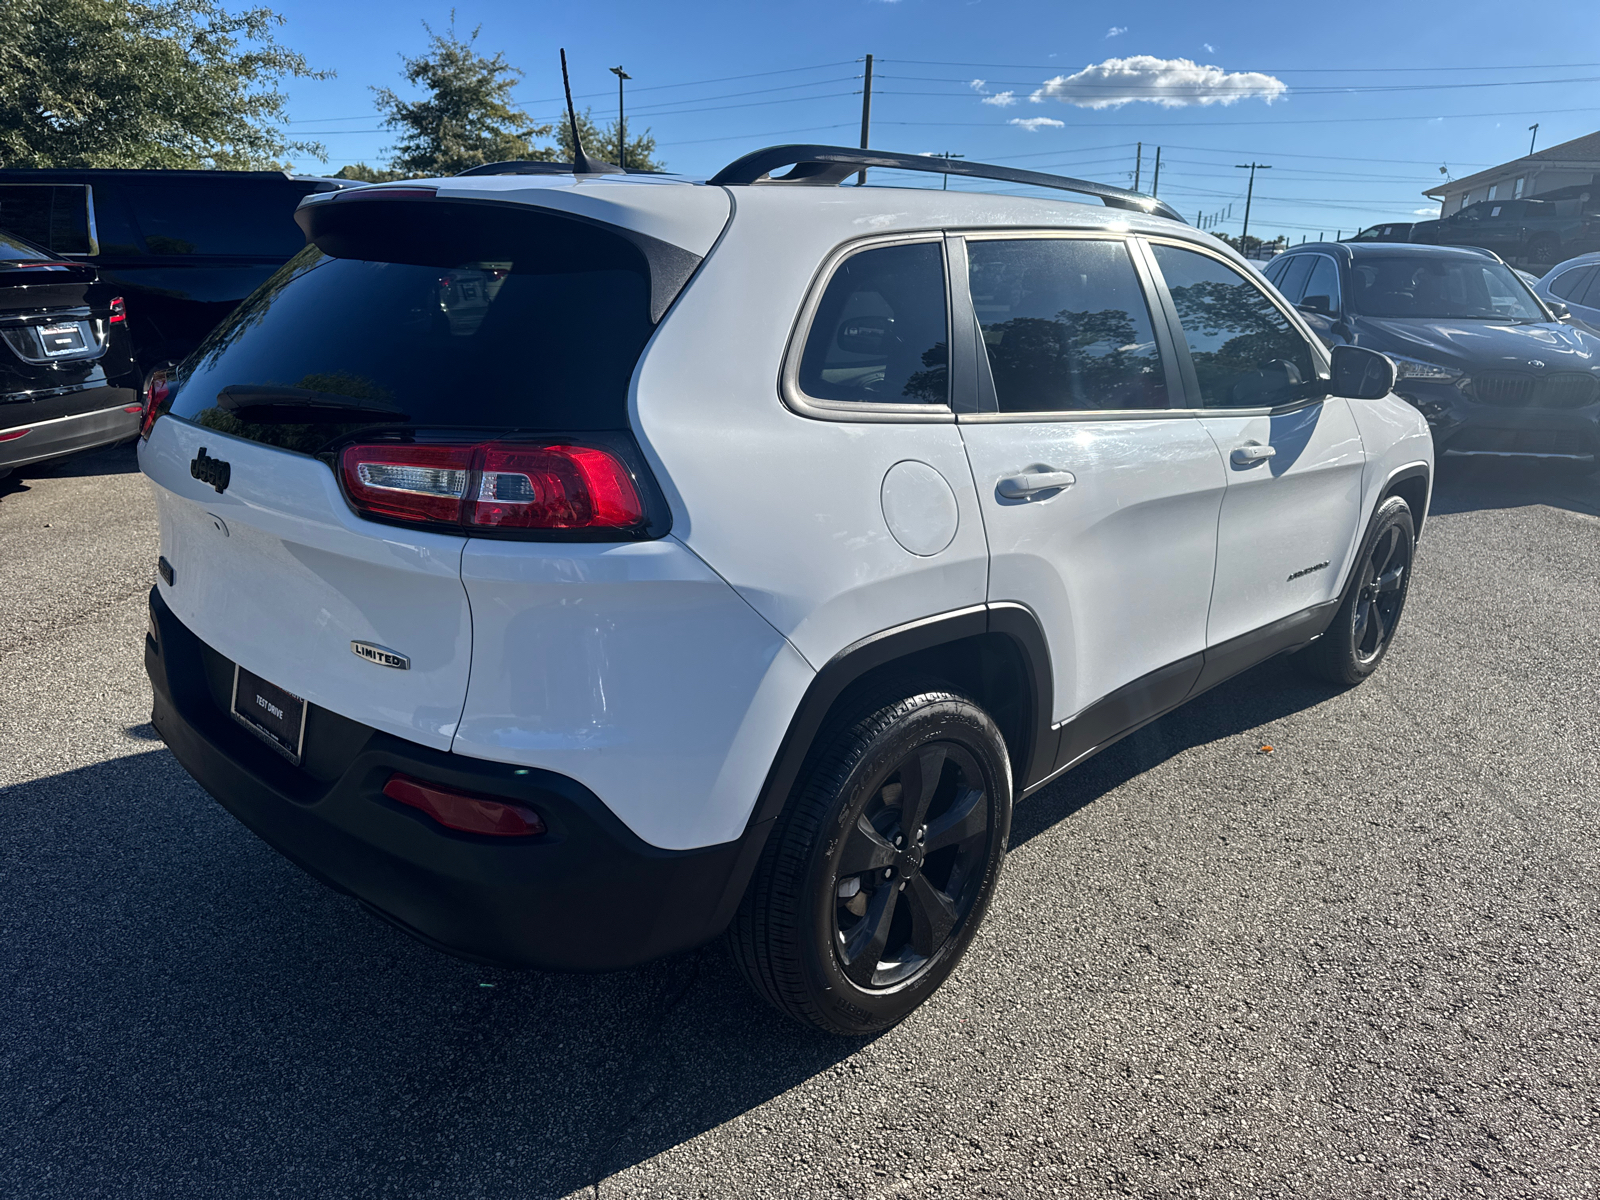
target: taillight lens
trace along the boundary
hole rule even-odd
[[[547,832],[543,819],[531,809],[508,801],[492,799],[396,773],[388,781],[383,790],[385,796],[423,812],[442,825],[463,832],[495,836],[537,836]]]
[[[111,299],[109,306],[110,310],[109,323],[115,324],[125,322],[126,316],[125,300],[121,296]]]
[[[161,407],[169,398],[171,390],[167,375],[164,371],[156,371],[151,376],[145,390],[141,420],[140,435],[141,439],[148,439],[154,423],[160,413]]]
[[[348,497],[359,512],[393,519],[481,528],[536,530],[599,530],[635,528],[645,520],[644,508],[626,465],[607,449],[567,444],[533,445],[495,442],[464,446],[384,444],[349,446],[341,453],[341,473]]]

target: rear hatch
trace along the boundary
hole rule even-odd
[[[156,486],[161,528],[162,593],[177,617],[214,650],[268,683],[341,715],[438,749],[448,749],[465,701],[471,655],[471,614],[459,567],[469,537],[557,541],[655,537],[664,532],[663,506],[628,432],[627,393],[634,367],[653,329],[651,261],[621,233],[525,205],[437,199],[428,188],[351,191],[302,207],[300,219],[314,241],[237,309],[177,371],[141,451],[141,465]],[[590,470],[596,452],[631,481],[643,512],[593,505],[610,529],[584,529],[585,514],[531,502],[540,480]]]

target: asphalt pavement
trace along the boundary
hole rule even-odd
[[[157,542],[149,492],[126,447],[0,482],[0,1193],[8,1197],[735,1197],[1130,1196],[1153,1197],[1591,1197],[1600,1189],[1600,786],[1600,483],[1537,469],[1458,468],[1441,481],[1397,643],[1379,674],[1352,691],[1308,681],[1285,659],[1263,665],[1144,730],[1019,806],[1001,892],[970,955],[939,995],[900,1026],[872,1040],[840,1040],[794,1025],[753,998],[718,945],[625,974],[573,976],[486,970],[428,951],[305,876],[226,815],[174,762],[151,730],[141,644]]]

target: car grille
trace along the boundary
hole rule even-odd
[[[1593,441],[1582,432],[1570,430],[1542,430],[1496,429],[1469,426],[1460,430],[1446,445],[1446,450],[1508,453],[1584,455],[1594,453]]]
[[[1562,373],[1542,377],[1516,372],[1486,372],[1473,376],[1470,387],[1472,398],[1481,404],[1505,408],[1573,409],[1583,407],[1600,399],[1600,379],[1585,373]]]

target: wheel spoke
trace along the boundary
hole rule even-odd
[[[935,744],[921,749],[900,768],[900,778],[903,786],[902,799],[901,826],[908,838],[913,837],[922,824],[941,779],[948,752],[943,746]]]
[[[986,792],[968,788],[960,795],[951,809],[929,824],[928,831],[924,845],[926,853],[930,853],[948,846],[962,844],[984,834],[987,829],[988,806]]]
[[[1376,591],[1380,593],[1391,593],[1399,591],[1403,580],[1405,568],[1403,564],[1398,564],[1391,567],[1375,581]]]
[[[1364,644],[1370,620],[1373,605],[1367,596],[1363,595],[1358,598],[1354,619],[1352,641],[1359,651]]]
[[[1383,644],[1387,636],[1388,628],[1381,605],[1374,602],[1371,606],[1372,621],[1375,632],[1370,650],[1364,653],[1375,653]]]
[[[1398,543],[1400,530],[1398,526],[1392,526],[1385,533],[1381,542],[1375,547],[1370,560],[1373,577],[1380,577],[1388,567]]]
[[[860,986],[870,986],[886,945],[891,926],[897,899],[900,894],[898,887],[891,885],[878,888],[869,902],[867,911],[847,937],[841,952],[845,973]]]
[[[837,877],[841,879],[869,871],[878,870],[891,866],[895,860],[896,850],[878,832],[863,813],[857,820],[855,827],[849,836],[837,869]]]
[[[907,881],[906,896],[911,919],[911,946],[923,958],[931,958],[943,944],[956,924],[957,916],[952,900],[938,889],[920,872]]]

